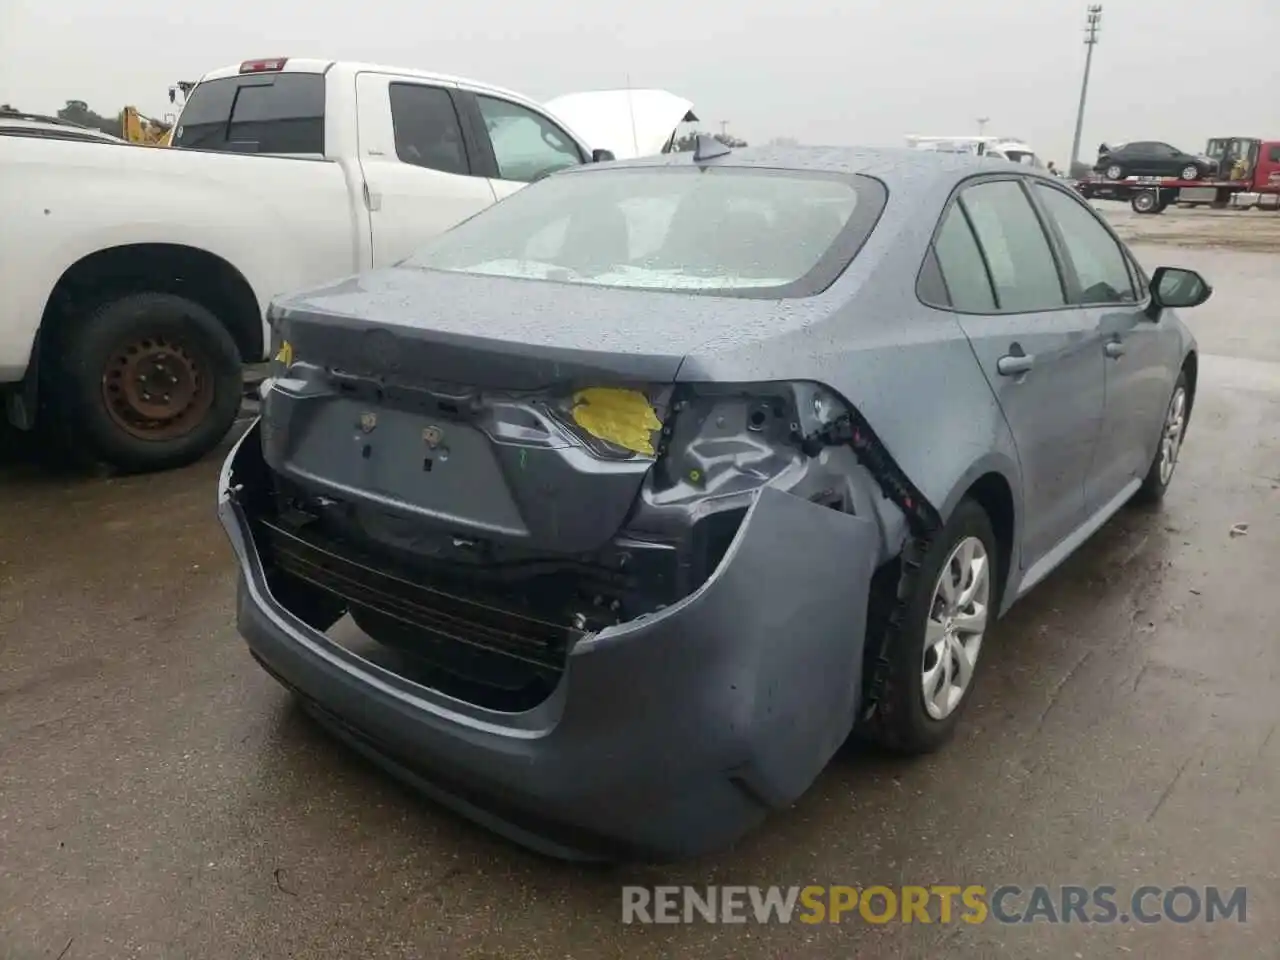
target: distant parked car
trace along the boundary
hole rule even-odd
[[[1131,176],[1160,176],[1175,177],[1185,180],[1195,180],[1217,172],[1218,162],[1208,156],[1189,154],[1164,142],[1138,141],[1101,149],[1093,170],[1109,179],[1118,180]]]

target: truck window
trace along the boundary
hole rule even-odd
[[[182,112],[172,143],[177,147],[234,152],[286,154],[325,154],[325,80],[323,75],[308,73],[282,73],[230,77],[205,82],[196,86]]]
[[[396,82],[391,84],[389,90],[393,129],[397,156],[402,162],[457,175],[469,175],[470,167],[461,128],[452,97],[446,89],[414,83]]]
[[[1280,164],[1280,145],[1271,145],[1268,149],[1268,162],[1273,163]]]
[[[540,114],[508,101],[478,94],[476,99],[490,137],[501,180],[530,182],[555,171],[580,164],[584,159],[574,141],[562,130]]]

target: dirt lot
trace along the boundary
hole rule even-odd
[[[1105,213],[1126,241],[1137,243],[1187,245],[1264,252],[1280,252],[1280,211],[1260,210],[1251,211],[1215,210],[1202,207],[1170,210],[1161,215],[1136,215],[1126,205],[1112,202],[1098,202],[1097,207]]]
[[[1212,301],[1187,315],[1204,351],[1199,401],[1177,478],[1162,512],[1124,511],[1008,617],[989,640],[982,677],[960,738],[943,754],[907,764],[849,749],[799,804],[726,854],[673,868],[580,868],[547,861],[518,850],[405,791],[321,734],[250,660],[232,625],[234,571],[213,511],[217,458],[173,474],[132,479],[53,477],[21,462],[0,473],[0,958],[38,958],[542,958],[1161,957],[1277,958],[1280,941],[1280,592],[1280,255],[1235,250],[1254,229],[1280,229],[1278,214],[1169,214],[1139,218],[1112,204],[1109,211],[1149,267],[1171,262],[1202,269],[1217,289]],[[1113,884],[1125,895],[1139,885],[1248,886],[1247,924],[873,925],[853,917],[836,926],[622,926],[621,884]]]

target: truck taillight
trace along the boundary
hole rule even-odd
[[[288,58],[272,58],[270,59],[263,59],[246,61],[241,64],[239,70],[240,74],[263,72],[276,72],[282,70],[286,63]]]

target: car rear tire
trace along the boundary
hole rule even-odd
[[[1200,175],[1200,170],[1195,164],[1188,164],[1181,170],[1181,179],[1189,181],[1193,181],[1198,179]]]
[[[1155,504],[1162,501],[1174,474],[1183,441],[1191,407],[1191,398],[1185,371],[1181,371],[1177,379],[1161,425],[1160,437],[1154,457],[1144,481],[1134,497],[1134,502],[1140,504]]]
[[[226,436],[240,408],[243,390],[240,353],[224,326],[210,310],[191,300],[174,294],[145,292],[110,298],[62,331],[62,342],[52,369],[51,400],[65,444],[77,448],[81,458],[100,461],[125,472],[151,472],[184,466],[204,456]]]
[[[994,621],[999,602],[999,549],[987,512],[975,501],[966,498],[960,503],[930,547],[917,574],[912,595],[908,599],[901,637],[887,655],[889,662],[885,683],[866,730],[870,737],[891,751],[911,755],[936,751],[951,738],[971,695],[986,631]]]
[[[1124,168],[1119,164],[1111,164],[1106,168],[1105,173],[1106,178],[1112,180],[1119,180],[1124,179]]]

